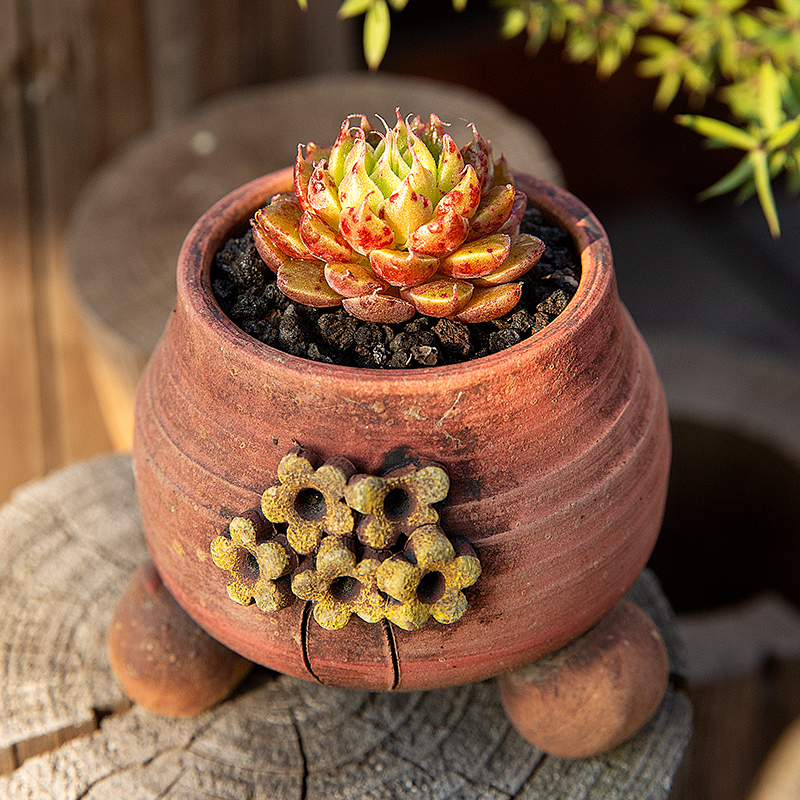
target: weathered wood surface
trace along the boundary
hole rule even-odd
[[[161,333],[174,302],[176,262],[181,243],[196,219],[229,191],[261,175],[294,163],[298,143],[312,141],[325,145],[334,142],[343,118],[354,113],[380,114],[391,123],[396,108],[425,117],[433,112],[452,124],[451,132],[461,145],[470,139],[466,121],[472,121],[514,167],[557,183],[562,181],[560,170],[536,128],[486,96],[458,87],[424,80],[379,74],[343,73],[276,83],[227,95],[210,102],[168,128],[157,129],[139,139],[99,170],[85,189],[75,209],[70,232],[70,253],[73,281],[84,311],[93,344],[93,374],[109,429],[118,448],[131,447],[133,394],[140,372]]]
[[[336,20],[336,2],[311,3],[304,13],[293,0],[0,0],[0,286],[0,373],[5,378],[0,397],[0,503],[19,484],[69,462],[108,450],[111,445],[89,372],[83,326],[65,279],[64,235],[69,212],[84,181],[101,161],[130,137],[154,124],[165,124],[209,96],[239,86],[318,71],[351,68],[361,61],[357,26]],[[326,29],[324,49],[315,45]]]
[[[0,779],[0,796],[10,798],[200,798],[482,798],[665,798],[689,737],[691,712],[685,696],[671,688],[653,722],[633,740],[604,757],[572,762],[544,756],[510,729],[492,681],[447,690],[396,694],[340,690],[257,670],[232,700],[190,720],[168,720],[134,707],[124,711],[125,701],[109,669],[103,637],[116,598],[145,553],[128,457],[114,456],[76,464],[17,491],[0,513],[0,598],[4,613],[0,634],[4,655],[0,665],[0,746],[5,774]],[[679,670],[669,608],[647,573],[632,591],[632,598],[648,608],[666,636],[674,671]]]

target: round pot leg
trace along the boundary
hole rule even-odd
[[[667,651],[656,625],[641,608],[623,599],[594,628],[553,654],[531,664],[500,676],[498,680],[503,706],[513,726],[531,744],[552,755],[569,758],[583,758],[606,752],[630,738],[648,722],[659,706],[668,684],[669,670]]]
[[[173,717],[187,717],[204,711],[226,697],[252,669],[252,664],[211,637],[190,618],[168,591],[151,561],[139,566],[119,600],[108,629],[107,640],[110,663],[125,692],[131,700],[158,714]]]

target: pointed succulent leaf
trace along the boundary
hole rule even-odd
[[[379,217],[390,225],[395,235],[395,244],[399,247],[404,247],[411,233],[421,225],[425,224],[433,218],[434,212],[433,204],[429,198],[412,186],[410,174],[400,185],[398,189],[394,192],[379,205],[377,212]]]
[[[446,135],[445,125],[436,114],[431,113],[428,122],[424,124],[418,116],[413,119],[412,126],[417,134],[424,142],[435,158],[438,158],[441,166],[441,155],[444,144],[444,138]]]
[[[463,279],[472,279],[485,276],[493,272],[501,266],[508,256],[511,245],[511,240],[509,236],[502,234],[494,234],[465,244],[453,253],[441,260],[439,269],[445,276]]]
[[[329,226],[334,229],[338,227],[341,206],[337,188],[327,169],[327,161],[323,159],[316,164],[310,177],[307,189],[307,203],[311,210]]]
[[[344,170],[344,175],[338,185],[339,198],[342,208],[357,207],[367,198],[373,211],[377,208],[378,203],[383,199],[383,195],[369,176],[369,166],[367,162],[368,153],[364,132],[360,129],[353,129],[356,136],[355,143],[345,159]]]
[[[376,276],[368,266],[362,263],[329,262],[325,264],[324,275],[327,283],[333,290],[345,298],[350,298],[382,292],[388,289],[388,284]]]
[[[481,185],[482,191],[487,188],[490,182],[492,171],[492,163],[490,146],[480,135],[474,125],[472,125],[473,138],[471,142],[466,145],[460,150],[465,163],[473,166]]]
[[[303,145],[299,143],[294,168],[294,193],[296,198],[305,210],[305,204],[308,182],[316,163],[324,159],[328,159],[332,149],[319,147],[310,141],[305,147],[305,154],[303,150]]]
[[[257,222],[258,212],[256,212],[256,216],[251,221],[251,225],[255,247],[265,264],[272,272],[276,273],[281,265],[292,259],[290,256],[278,249]]]
[[[442,138],[438,169],[438,182],[437,187],[440,193],[444,196],[456,186],[461,179],[465,164],[460,151],[454,140],[448,134],[444,134]]]
[[[401,298],[386,294],[373,294],[352,298],[345,298],[342,303],[345,309],[353,316],[364,321],[392,324],[406,321],[415,315],[414,306]]]
[[[264,235],[270,239],[275,247],[293,258],[302,259],[309,257],[309,253],[300,236],[300,222],[303,212],[298,202],[281,198],[273,201],[270,205],[263,207],[257,211],[254,217],[254,225],[261,229]]]
[[[398,121],[394,128],[387,132],[381,144],[376,151],[376,154],[381,153],[393,172],[402,180],[409,174],[412,164],[412,158],[408,150],[405,124],[399,114],[398,108]]]
[[[446,209],[466,218],[471,218],[478,209],[481,203],[481,187],[473,166],[466,166],[456,185],[442,198],[437,206],[437,213],[443,213]]]
[[[340,217],[339,231],[345,239],[357,252],[366,255],[374,249],[390,247],[395,242],[395,236],[390,226],[376,215],[369,205],[369,198],[365,197],[357,207],[344,208]]]
[[[370,176],[373,181],[380,191],[383,197],[388,197],[399,188],[402,182],[407,175],[408,169],[403,162],[402,178],[393,167],[392,160],[391,148],[387,146],[386,140],[384,138],[375,150],[376,162]]]
[[[344,120],[336,141],[330,151],[330,155],[328,159],[328,168],[331,176],[335,184],[339,184],[343,178],[345,173],[345,164],[347,157],[352,149],[355,142],[355,136],[351,133],[350,117]]]
[[[515,190],[511,184],[499,186],[494,186],[484,194],[478,208],[470,222],[470,229],[468,241],[480,238],[496,232],[505,224],[511,213],[515,197]]]
[[[360,257],[347,242],[342,235],[330,227],[321,219],[312,213],[304,212],[301,218],[299,231],[301,239],[308,250],[314,257],[323,261],[358,261]]]
[[[453,252],[466,240],[469,230],[469,220],[459,214],[446,208],[443,214],[437,214],[432,221],[419,227],[411,235],[407,243],[408,249],[422,254],[440,257]]]
[[[290,260],[279,268],[276,281],[280,291],[292,300],[313,307],[334,307],[342,304],[342,297],[327,285],[324,275],[324,264],[318,261],[300,260]]]
[[[511,247],[507,258],[497,269],[485,276],[473,279],[473,284],[477,287],[484,287],[493,286],[514,281],[526,274],[538,261],[545,249],[545,243],[537,237],[527,234],[519,234],[511,237]]]
[[[473,292],[473,285],[469,282],[443,277],[436,279],[419,286],[401,290],[401,297],[414,305],[417,311],[428,316],[440,318],[445,317],[451,317],[467,305]]]
[[[410,178],[413,186],[436,202],[439,198],[436,180],[437,164],[433,155],[423,141],[410,129],[407,136],[412,159]]]
[[[502,154],[500,158],[494,161],[493,174],[493,178],[492,183],[495,185],[515,184],[513,175],[504,156]]]
[[[409,287],[419,285],[430,279],[438,269],[439,260],[434,256],[429,256],[412,251],[385,249],[378,249],[370,252],[370,263],[375,274],[390,284],[396,286]]]
[[[497,232],[507,234],[513,237],[519,233],[521,223],[527,208],[528,199],[525,193],[517,190],[514,195],[511,211],[506,221]]]
[[[521,297],[522,287],[521,283],[507,283],[497,286],[482,288],[475,288],[469,302],[454,318],[459,321],[467,323],[484,322],[499,318],[512,310]]]
[[[295,162],[293,174],[294,192],[299,204],[304,211],[310,209],[307,198],[309,182],[314,169],[314,163],[303,155],[303,150],[302,145],[298,145],[298,154]]]

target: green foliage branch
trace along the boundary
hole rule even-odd
[[[641,76],[657,79],[654,105],[664,111],[682,90],[698,108],[712,95],[727,107],[728,121],[698,114],[679,115],[676,121],[705,137],[709,146],[734,148],[743,152],[735,168],[703,193],[703,198],[736,191],[742,200],[756,193],[773,236],[780,234],[772,184],[773,179],[784,174],[792,191],[800,191],[800,0],[775,0],[774,5],[754,7],[745,0],[493,0],[501,13],[501,33],[506,37],[527,36],[527,50],[534,55],[548,39],[559,41],[572,61],[594,63],[600,77],[610,76],[635,51],[640,57],[637,68]],[[371,68],[378,68],[390,40],[390,10],[402,11],[409,0],[342,0],[338,16],[346,18],[364,15],[363,42],[366,61]],[[468,0],[451,0],[455,11],[463,10]]]

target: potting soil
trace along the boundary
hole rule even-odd
[[[520,231],[540,237],[547,246],[537,265],[524,276],[522,296],[516,307],[504,316],[489,322],[471,324],[417,315],[404,323],[382,324],[358,320],[339,307],[322,309],[308,307],[290,300],[278,290],[274,275],[266,266],[256,250],[250,228],[241,236],[229,239],[215,257],[211,275],[212,289],[224,313],[246,333],[270,346],[290,354],[322,362],[365,368],[404,368],[427,367],[464,362],[506,349],[541,330],[565,308],[576,291],[580,278],[580,263],[567,230],[548,223],[537,209],[528,209],[523,219]]]

